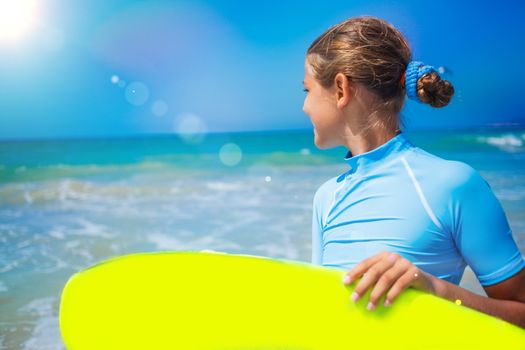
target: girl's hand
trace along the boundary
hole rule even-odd
[[[382,295],[386,294],[385,307],[390,306],[400,293],[406,288],[411,287],[434,294],[435,292],[432,281],[434,277],[422,271],[414,265],[408,260],[395,253],[383,252],[366,259],[361,262],[346,274],[343,281],[346,286],[362,276],[352,295],[352,300],[355,302],[373,286],[373,289],[369,299],[368,310],[374,310]]]

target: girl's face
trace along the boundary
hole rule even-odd
[[[305,61],[305,74],[303,83],[305,88],[306,96],[304,101],[303,110],[309,117],[314,127],[314,143],[320,149],[329,149],[341,145],[342,143],[339,136],[343,129],[341,112],[336,105],[336,98],[335,89],[327,89],[320,85],[311,74],[311,68],[307,58]]]

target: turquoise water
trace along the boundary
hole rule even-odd
[[[329,178],[346,171],[343,147],[323,152],[314,148],[312,131],[299,132],[219,134],[208,135],[203,139],[183,139],[176,136],[157,136],[123,139],[0,141],[0,349],[58,349],[62,348],[58,327],[58,306],[61,289],[69,276],[79,270],[111,256],[140,251],[206,249],[308,261],[310,257],[311,205],[316,188]],[[503,205],[521,251],[525,253],[525,129],[486,129],[455,132],[433,131],[407,132],[413,143],[441,157],[463,161],[475,167],[489,183]],[[462,286],[480,291],[471,275],[466,274]]]

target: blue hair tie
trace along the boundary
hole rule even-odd
[[[409,98],[418,102],[421,103],[417,94],[417,81],[425,74],[431,72],[435,72],[439,74],[435,68],[428,65],[424,65],[424,63],[419,61],[411,61],[408,65],[406,70],[405,77],[405,83],[406,93]]]

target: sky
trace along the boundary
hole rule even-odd
[[[311,42],[327,28],[352,16],[373,15],[389,21],[406,36],[411,46],[413,59],[446,69],[444,77],[453,83],[456,93],[448,107],[437,109],[409,100],[401,114],[407,129],[434,129],[525,124],[522,102],[525,54],[525,2],[509,1],[502,4],[486,1],[467,2],[447,1],[433,2],[411,1],[268,1],[260,2],[203,0],[199,1],[121,0],[0,0],[0,139],[124,136],[155,133],[257,131],[268,130],[311,129],[311,123],[302,110],[304,97],[303,86],[305,52]],[[13,4],[26,4],[17,10]]]

